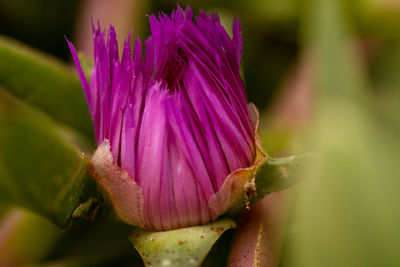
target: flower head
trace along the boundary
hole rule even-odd
[[[120,60],[115,31],[111,25],[107,37],[105,32],[93,26],[94,50],[94,66],[90,84],[85,78],[73,45],[68,42],[79,73],[90,112],[94,122],[96,141],[100,146],[93,159],[94,174],[110,195],[118,214],[127,222],[150,229],[165,230],[207,223],[215,219],[230,205],[231,200],[222,189],[225,184],[225,191],[232,193],[232,184],[226,186],[228,177],[253,165],[257,154],[255,126],[252,120],[243,83],[239,73],[242,48],[241,29],[238,20],[234,20],[232,40],[220,23],[217,14],[209,15],[202,12],[194,20],[190,7],[183,10],[179,7],[170,16],[163,14],[149,16],[151,37],[144,42],[144,52],[138,37],[132,48],[130,44],[131,33],[127,39]]]

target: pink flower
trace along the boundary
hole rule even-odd
[[[93,26],[94,48],[94,67],[90,84],[85,78],[73,45],[68,42],[80,76],[90,112],[93,118],[97,142],[100,146],[93,157],[94,175],[107,191],[119,216],[127,222],[147,229],[165,230],[207,223],[214,220],[232,205],[232,194],[237,188],[237,181],[227,181],[232,176],[243,175],[243,167],[252,174],[256,166],[256,127],[252,120],[242,79],[239,73],[242,48],[241,27],[236,19],[233,25],[233,39],[229,37],[216,14],[210,15],[203,12],[193,20],[191,8],[183,10],[179,7],[169,16],[163,13],[158,16],[150,16],[151,37],[145,41],[143,53],[140,40],[136,39],[133,49],[130,45],[130,34],[125,43],[121,61],[118,52],[118,47],[114,27],[110,27],[107,37],[104,31]],[[244,196],[241,188],[240,195]]]

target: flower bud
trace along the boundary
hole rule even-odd
[[[94,66],[90,84],[85,78],[73,45],[68,42],[77,67],[94,125],[97,142],[99,146],[92,159],[93,175],[108,193],[117,213],[125,222],[148,229],[166,230],[208,223],[225,212],[242,198],[259,165],[265,160],[265,155],[261,150],[257,134],[258,114],[253,104],[248,106],[243,82],[239,73],[242,48],[241,29],[238,20],[234,20],[232,40],[220,23],[217,14],[209,15],[202,12],[194,19],[190,8],[183,10],[179,7],[170,15],[149,16],[151,35],[145,42],[143,54],[140,39],[136,39],[132,49],[129,36],[125,43],[120,61],[115,31],[111,25],[106,39],[105,32],[93,26],[94,48]]]

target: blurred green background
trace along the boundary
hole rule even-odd
[[[240,0],[194,0],[179,2],[182,7],[189,3],[196,12],[200,9],[219,12],[222,22],[228,26],[236,15],[242,22],[244,43],[242,69],[249,100],[255,103],[261,112],[261,131],[266,151],[273,156],[309,152],[317,153],[316,159],[309,171],[304,174],[306,180],[291,190],[290,214],[286,225],[279,266],[400,266],[400,154],[400,1],[396,0]],[[170,0],[100,1],[0,0],[0,35],[8,36],[53,56],[66,63],[72,62],[63,34],[74,41],[80,50],[90,57],[90,17],[100,17],[104,28],[110,22],[116,25],[120,40],[124,39],[132,25],[142,39],[149,34],[146,14],[163,11],[168,13],[176,7],[176,2]],[[15,215],[16,211],[4,205],[0,225],[0,257],[19,258],[21,262],[56,262],[74,266],[97,266],[108,262],[129,265],[136,261],[138,256],[123,237],[131,230],[120,225],[96,224],[85,222],[64,234],[60,234],[32,214]],[[39,88],[37,92],[48,89],[37,85],[34,74],[23,84],[9,79],[10,59],[0,53],[0,87],[23,101],[47,113],[64,127],[77,129],[78,134],[67,137],[77,144],[84,144],[89,152],[92,148],[90,121],[86,127],[72,109],[81,107],[66,96],[58,97],[57,92],[47,95],[49,101],[37,99],[35,95],[24,94],[23,87]],[[16,218],[21,222],[15,231],[34,232],[38,235],[11,235],[9,246],[3,245],[1,232]],[[8,175],[7,151],[4,144],[0,151],[0,180]],[[115,252],[100,245],[113,239]],[[38,248],[36,253],[25,254],[26,244]],[[63,86],[80,87],[76,81],[66,86],[67,82],[58,85],[61,93]],[[102,259],[97,258],[96,252],[108,251]],[[0,192],[4,196],[8,185],[0,181],[5,190]],[[41,243],[38,236],[46,236]],[[19,76],[17,67],[13,75]]]

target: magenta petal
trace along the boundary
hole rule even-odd
[[[130,43],[131,33],[125,42],[121,59],[118,53],[118,45],[114,28],[110,27],[108,33],[93,25],[94,55],[94,67],[90,84],[86,81],[73,45],[68,43],[78,71],[94,123],[97,143],[102,144],[104,140],[109,140],[112,161],[128,173],[134,184],[139,186],[142,197],[142,227],[159,230],[165,230],[207,223],[217,218],[225,208],[218,205],[231,205],[228,186],[237,184],[230,178],[234,172],[253,165],[257,154],[255,129],[247,104],[245,89],[239,72],[242,50],[241,28],[238,19],[233,22],[233,38],[231,39],[221,24],[217,15],[201,12],[196,18],[189,7],[184,10],[180,6],[169,16],[164,13],[148,16],[152,35],[143,45],[137,37],[132,48]]]
[[[81,66],[80,63],[77,53],[73,44],[65,37],[65,38],[67,42],[74,61],[77,67],[78,73],[84,92],[90,111],[92,111],[93,105],[92,97],[91,88],[88,83],[85,76]]]

